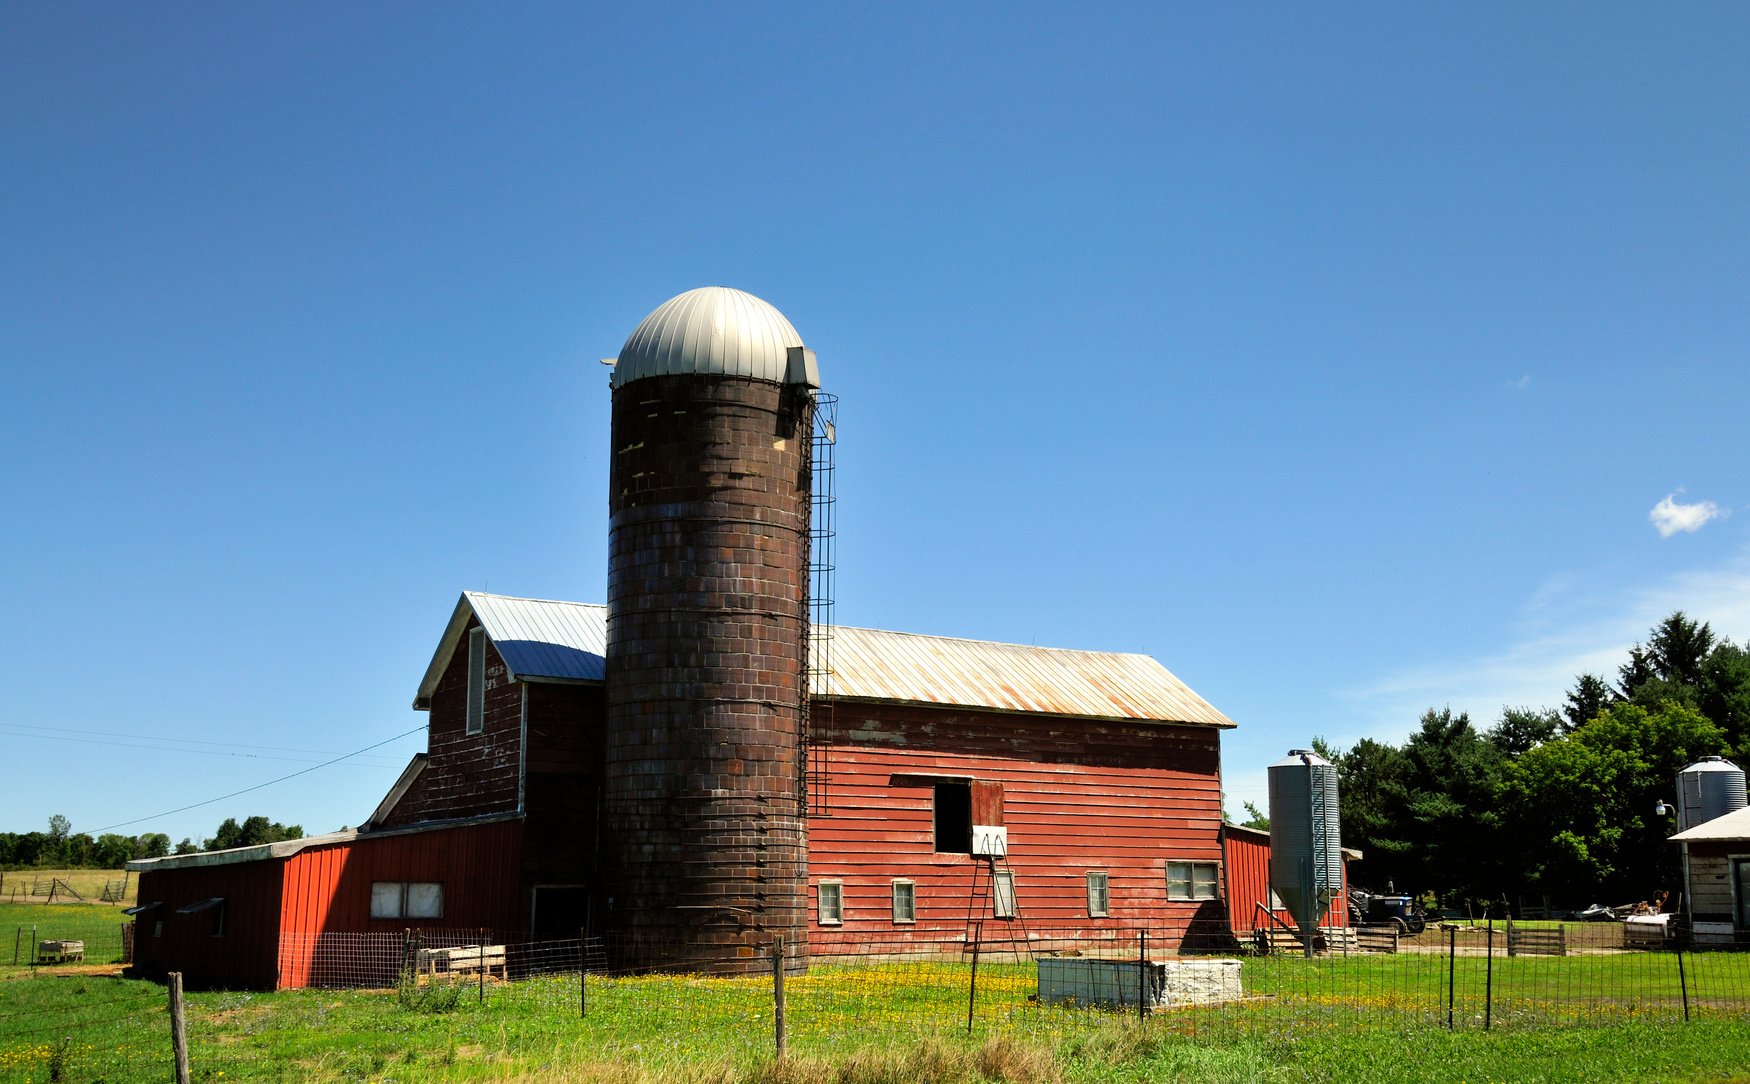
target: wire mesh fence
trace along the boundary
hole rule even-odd
[[[107,909],[65,908],[39,908],[43,913],[38,921],[11,924],[13,937],[5,940],[0,933],[0,966],[33,968],[75,963],[126,963],[133,925],[132,921],[120,920]]]
[[[332,935],[282,940],[282,959],[307,958],[307,986],[457,990],[479,1003],[607,1021],[635,1012],[686,1028],[701,1020],[775,1026],[780,985],[789,1041],[841,1043],[846,1019],[878,1023],[856,1029],[861,1039],[880,1033],[899,1040],[955,1029],[1046,1035],[1099,1025],[1113,1013],[1174,1020],[1198,1033],[1272,1026],[1286,1016],[1320,1017],[1360,1011],[1410,1027],[1505,1028],[1605,1023],[1631,1017],[1750,1016],[1750,952],[1694,949],[1678,938],[1636,944],[1619,924],[1558,924],[1431,927],[1419,936],[1368,938],[1346,930],[1327,931],[1313,951],[1235,934],[1224,925],[1168,939],[1145,929],[1019,930],[1002,922],[930,938],[905,929],[876,935],[840,930],[811,930],[806,953],[738,950],[701,966],[695,945],[688,974],[655,967],[664,946],[597,937],[526,942],[475,931]],[[1227,952],[1183,956],[1172,949],[1183,944],[1225,945]]]
[[[643,1060],[705,1046],[729,1059],[770,1057],[778,1050],[823,1057],[912,1046],[925,1039],[1014,1037],[1054,1044],[1124,1025],[1207,1042],[1361,1026],[1403,1029],[1524,1030],[1608,1024],[1631,1020],[1750,1019],[1750,951],[1692,949],[1679,938],[1639,944],[1620,925],[1544,924],[1516,929],[1454,924],[1412,936],[1369,940],[1338,929],[1318,939],[1314,952],[1211,927],[1197,943],[1224,941],[1229,952],[1185,955],[1160,931],[1130,928],[1052,931],[987,922],[961,933],[811,931],[806,957],[768,942],[725,954],[717,975],[709,966],[678,974],[649,967],[656,945],[593,937],[529,941],[475,929],[286,937],[281,960],[301,961],[304,986],[345,989],[371,1012],[456,1012],[491,1021],[499,1042],[575,1042],[604,1059]],[[163,991],[155,986],[80,975],[75,983],[5,983],[48,991],[22,999],[0,989],[0,1080],[9,1065],[42,1068],[58,1057],[106,1067],[117,1080],[166,1056]],[[191,1042],[210,1067],[245,1071],[247,1052],[208,1034],[245,1014],[330,1013],[333,1005],[292,993],[288,1002],[237,993],[190,1019]]]

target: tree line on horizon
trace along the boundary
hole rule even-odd
[[[1645,644],[1633,644],[1613,683],[1595,674],[1579,674],[1560,709],[1505,708],[1496,725],[1480,730],[1465,713],[1429,709],[1402,745],[1366,738],[1343,750],[1315,738],[1314,749],[1338,768],[1341,843],[1364,853],[1348,870],[1352,886],[1422,895],[1431,892],[1443,905],[1479,907],[1549,898],[1557,907],[1649,901],[1662,889],[1675,901],[1683,887],[1675,817],[1654,812],[1660,801],[1676,806],[1678,772],[1706,755],[1728,756],[1741,766],[1750,760],[1750,641],[1741,647],[1677,610],[1652,629]]]
[[[95,836],[72,832],[70,820],[60,813],[50,817],[47,832],[0,832],[0,868],[119,869],[128,861],[227,849],[299,838],[305,835],[300,825],[284,825],[257,814],[239,822],[234,818],[225,818],[213,835],[198,843],[186,837],[173,845],[167,833],[149,832],[134,836],[106,833]]]

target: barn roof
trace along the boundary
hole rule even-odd
[[[1189,723],[1227,728],[1235,724],[1155,660],[1140,654],[1071,650],[895,632],[834,625],[830,646],[831,684],[816,681],[815,695],[841,701],[892,702],[1107,719]],[[477,616],[515,680],[599,683],[605,679],[606,606],[465,592],[459,601],[414,701],[416,709],[425,709],[472,616]]]
[[[1750,807],[1746,807],[1704,822],[1674,835],[1669,839],[1679,842],[1734,841],[1750,839]]]
[[[290,857],[308,848],[352,841],[422,833],[515,819],[521,814],[508,813],[434,821],[382,829],[344,829],[340,831],[274,842],[226,849],[127,861],[126,870],[138,872],[230,865]]]

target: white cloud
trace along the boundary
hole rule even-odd
[[[1532,379],[1529,374],[1525,374],[1514,380],[1508,380],[1505,386],[1517,390],[1523,390],[1530,385]]]
[[[1613,682],[1631,644],[1644,641],[1650,629],[1676,609],[1709,624],[1717,637],[1743,642],[1750,633],[1750,552],[1744,552],[1722,567],[1685,573],[1641,590],[1622,591],[1567,574],[1555,578],[1529,600],[1524,632],[1496,652],[1441,665],[1405,668],[1345,694],[1355,709],[1359,733],[1338,742],[1351,745],[1355,737],[1369,736],[1400,743],[1425,709],[1448,707],[1469,713],[1473,724],[1483,728],[1497,723],[1502,707],[1559,708],[1578,674],[1593,673]]]
[[[1680,531],[1694,532],[1710,521],[1723,515],[1722,509],[1712,501],[1702,501],[1691,504],[1679,504],[1675,498],[1680,489],[1661,500],[1649,513],[1649,518],[1662,537],[1667,538]]]

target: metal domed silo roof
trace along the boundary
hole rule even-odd
[[[657,375],[705,374],[739,376],[785,383],[789,348],[803,346],[802,338],[788,320],[774,306],[751,294],[727,287],[705,287],[691,290],[669,299],[649,314],[628,337],[615,364],[611,385],[617,388],[630,381]]]

